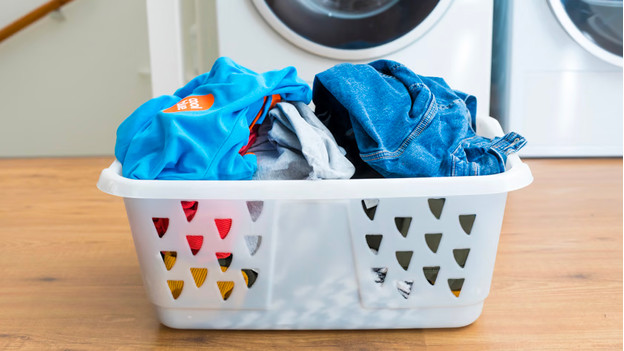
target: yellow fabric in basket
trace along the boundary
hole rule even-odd
[[[207,276],[207,268],[190,268],[191,273],[198,288],[202,286]]]
[[[249,286],[249,279],[245,271],[243,270],[241,270],[242,274],[244,278],[245,282],[246,285]]]
[[[234,282],[232,281],[217,281],[217,284],[222,296],[223,300],[227,300],[231,294],[233,290],[234,286]]]
[[[164,263],[167,270],[171,270],[171,269],[174,265],[176,261],[177,256],[177,252],[173,251],[161,251],[161,255]]]
[[[171,291],[173,298],[176,299],[179,297],[182,291],[184,285],[184,281],[178,280],[180,281],[174,280],[168,280],[167,282]]]

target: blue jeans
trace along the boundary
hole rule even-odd
[[[338,143],[351,153],[358,152],[359,162],[351,154],[351,159],[356,166],[356,173],[367,173],[366,164],[385,177],[461,176],[495,174],[504,171],[507,156],[523,147],[526,142],[524,138],[515,133],[510,133],[501,138],[489,139],[475,135],[476,113],[476,97],[451,89],[442,78],[419,76],[400,63],[387,60],[380,60],[367,64],[340,64],[315,76],[313,91],[313,100],[316,107],[316,112],[333,133]]]

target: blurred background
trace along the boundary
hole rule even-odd
[[[206,0],[134,1],[112,0],[1,0],[0,9],[0,157],[25,157],[113,155],[116,128],[133,110],[154,95],[170,94],[196,75],[209,71],[216,57],[227,56],[255,71],[264,71],[294,65],[304,80],[312,83],[315,74],[341,62],[367,63],[382,57],[401,62],[418,74],[442,77],[454,88],[477,96],[479,113],[497,117],[506,131],[517,131],[528,139],[528,145],[520,154],[526,157],[622,157],[622,0]]]

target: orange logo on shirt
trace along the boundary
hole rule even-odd
[[[203,111],[209,109],[213,105],[214,101],[214,97],[211,93],[206,95],[194,96],[190,96],[185,98],[181,100],[177,103],[164,111],[164,112],[169,113],[177,112],[196,111]]]

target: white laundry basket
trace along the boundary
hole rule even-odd
[[[102,172],[98,185],[101,190],[124,199],[147,294],[156,307],[162,324],[176,328],[258,329],[343,329],[457,327],[473,323],[480,314],[490,287],[507,194],[532,182],[531,170],[514,154],[508,160],[506,172],[489,176],[396,179],[256,181],[187,181],[131,180],[121,176],[121,166],[117,161]],[[500,126],[493,118],[478,118],[478,134],[490,137],[501,134]]]

